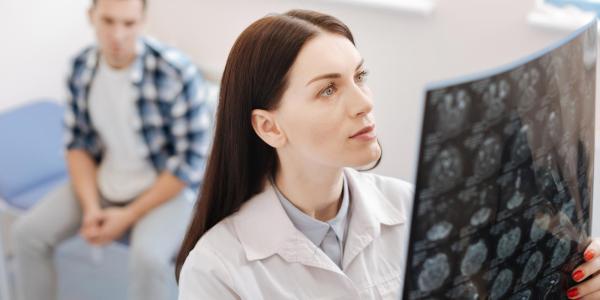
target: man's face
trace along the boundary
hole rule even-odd
[[[143,1],[139,0],[98,0],[94,6],[89,11],[91,22],[95,30],[102,56],[110,66],[117,68],[122,68],[127,66],[132,62],[135,57],[136,51],[136,41],[141,32],[145,14]]]

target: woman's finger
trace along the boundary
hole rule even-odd
[[[586,249],[583,254],[585,262],[577,267],[573,271],[571,275],[575,282],[581,282],[590,276],[600,271],[600,256],[598,255],[600,246],[598,239],[594,239]]]
[[[577,282],[581,282],[592,275],[593,275],[599,271],[600,271],[600,257],[597,256],[589,261],[586,262],[580,265],[573,271],[571,275],[574,281]]]
[[[585,261],[591,261],[592,259],[597,257],[600,252],[600,239],[595,238],[597,239],[593,239],[584,252],[583,256]]]
[[[581,298],[583,300],[596,300],[600,299],[600,291],[596,291],[596,292],[591,293]]]
[[[575,286],[567,290],[567,295],[569,299],[579,299],[579,298],[591,295],[600,291],[600,276],[595,276],[586,281]]]

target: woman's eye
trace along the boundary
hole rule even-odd
[[[320,96],[324,96],[326,97],[331,96],[336,92],[336,88],[331,83],[328,87],[321,91]]]
[[[366,81],[366,76],[367,78],[368,73],[367,71],[363,71],[361,72],[356,75],[356,79],[358,82],[362,82]]]

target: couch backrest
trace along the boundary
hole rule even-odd
[[[0,197],[8,199],[42,182],[66,173],[66,168],[63,145],[63,132],[62,127],[63,107],[57,103],[45,101],[39,101],[0,113]]]

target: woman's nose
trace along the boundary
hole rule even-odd
[[[350,105],[350,109],[352,116],[356,117],[360,117],[369,114],[373,109],[373,102],[370,94],[365,92],[363,88],[357,85],[353,85],[352,92],[350,96],[351,100],[349,104]]]

